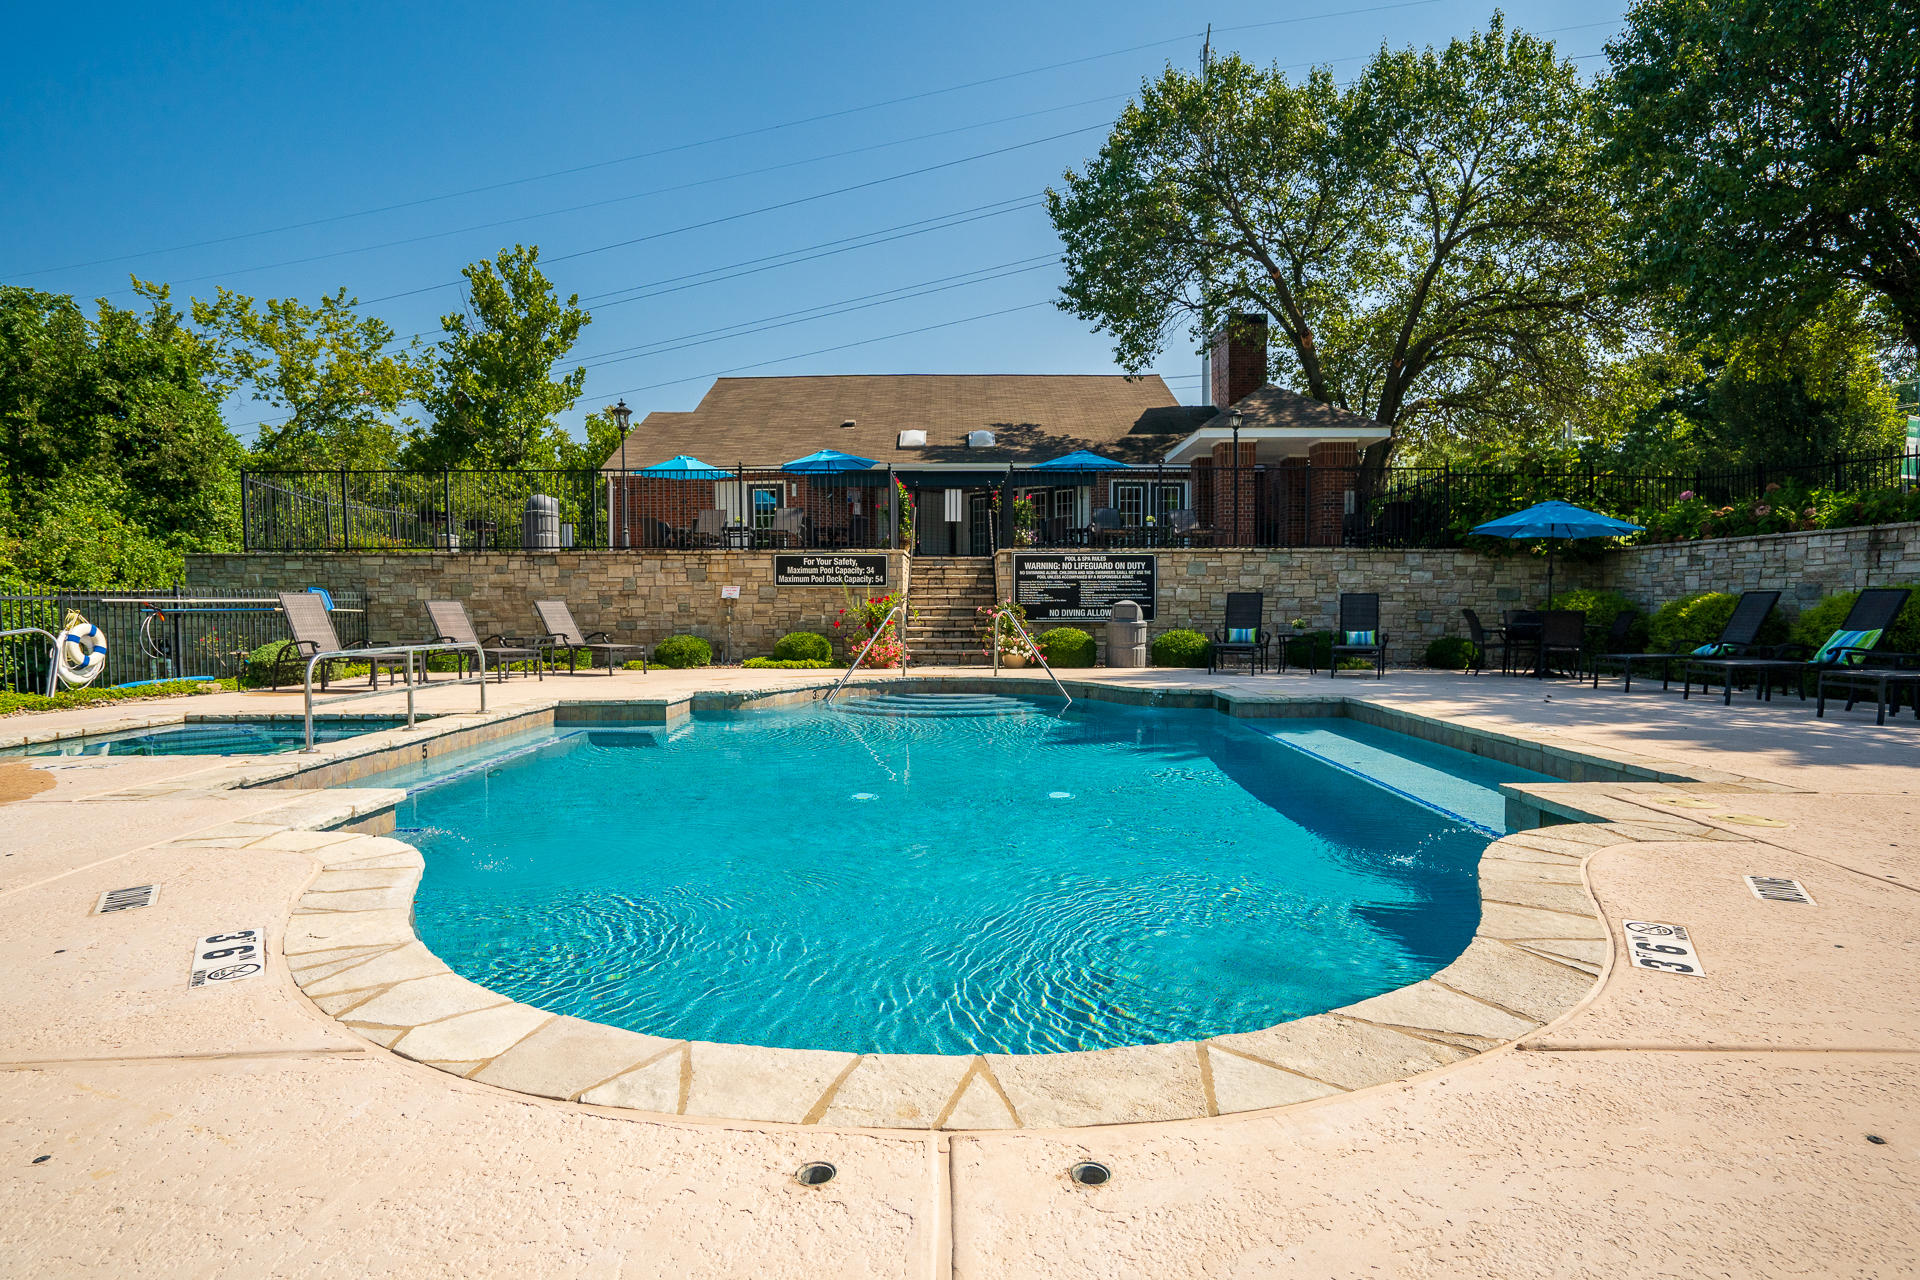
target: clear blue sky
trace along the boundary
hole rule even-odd
[[[126,303],[128,273],[174,284],[176,298],[211,295],[217,283],[260,297],[312,297],[343,284],[403,333],[436,333],[464,264],[517,241],[539,244],[560,292],[577,292],[594,315],[575,352],[590,368],[580,412],[623,396],[637,412],[691,407],[716,373],[1113,372],[1108,341],[1053,307],[1058,245],[1036,196],[1091,153],[1124,100],[1169,61],[1193,67],[1208,22],[1218,48],[1295,69],[1322,62],[1347,77],[1382,43],[1428,45],[1485,25],[1493,6],[1457,0],[1322,0],[1315,4],[991,3],[962,6],[606,5],[200,5],[190,16],[155,5],[22,6],[0,51],[0,281]],[[1591,71],[1622,6],[1519,0],[1505,8],[1511,25],[1544,32]],[[1180,348],[1159,366],[1184,401],[1198,396],[1198,358]],[[789,262],[876,232],[889,241]],[[243,404],[231,416],[245,438],[263,411]]]

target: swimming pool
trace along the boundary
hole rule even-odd
[[[701,714],[671,729],[608,725],[540,730],[436,779],[425,768],[373,781],[415,787],[400,812],[401,836],[422,848],[427,868],[414,905],[419,936],[456,971],[504,995],[547,1009],[662,1036],[785,1047],[898,1053],[1055,1052],[1175,1041],[1259,1028],[1350,1003],[1430,976],[1466,947],[1479,917],[1476,863],[1493,832],[1459,807],[1461,797],[1534,774],[1342,720],[1241,722],[1215,713],[1076,704],[1069,713],[888,719],[814,708]],[[1452,806],[1368,777],[1341,753],[1392,773],[1392,761],[1450,780]]]
[[[302,748],[305,743],[303,720],[270,720],[194,721],[162,728],[129,730],[0,749],[0,758],[63,756],[147,756],[276,754]],[[350,719],[315,719],[315,742],[331,742],[406,724],[404,717],[357,717]]]

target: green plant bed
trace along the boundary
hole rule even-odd
[[[825,635],[809,632],[798,632],[784,635],[774,644],[771,660],[786,662],[812,662],[823,666],[829,664],[832,657],[832,644]],[[746,665],[768,660],[752,659]]]
[[[1842,592],[1826,597],[1801,612],[1788,630],[1791,640],[1814,651],[1840,628],[1858,596],[1859,592]],[[1877,647],[1884,652],[1920,653],[1920,583],[1897,583],[1888,585],[1910,588],[1912,593]]]
[[[1056,627],[1048,630],[1036,637],[1036,643],[1050,666],[1065,668],[1085,668],[1094,666],[1097,652],[1096,642],[1085,630],[1069,627]]]
[[[1461,670],[1471,666],[1478,655],[1477,648],[1471,640],[1455,636],[1446,636],[1435,640],[1428,645],[1423,656],[1423,665],[1431,668],[1447,670]]]
[[[1209,663],[1212,645],[1210,640],[1199,632],[1188,629],[1175,629],[1163,633],[1153,639],[1150,648],[1153,665],[1159,667],[1206,667]]]
[[[1687,653],[1717,641],[1737,605],[1738,597],[1730,593],[1706,592],[1672,601],[1656,612],[1649,624],[1649,647],[1655,653]],[[1788,623],[1777,607],[1760,629],[1758,640],[1760,644],[1780,644],[1788,638]]]
[[[686,669],[709,666],[712,661],[712,649],[708,641],[696,636],[683,634],[670,636],[660,641],[654,648],[652,656],[652,665],[674,669]]]
[[[836,666],[831,660],[813,659],[786,659],[763,657],[754,657],[745,660],[741,665],[746,669],[770,669],[793,670],[822,669]]]
[[[103,703],[174,698],[198,693],[212,687],[222,691],[235,691],[241,686],[234,678],[224,678],[216,681],[178,680],[126,689],[106,688],[101,689],[87,688],[62,690],[51,696],[30,693],[0,692],[0,715],[28,712],[57,711]]]

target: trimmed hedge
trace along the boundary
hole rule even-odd
[[[786,659],[762,657],[754,657],[743,661],[742,667],[748,669],[779,669],[790,670],[830,668],[834,665],[830,660],[808,659]]]
[[[1153,665],[1159,667],[1203,667],[1208,665],[1211,653],[1211,641],[1200,632],[1188,629],[1176,629],[1163,632],[1151,641],[1151,656]]]
[[[709,642],[697,636],[683,634],[670,636],[662,640],[654,647],[651,658],[653,665],[674,669],[685,669],[708,666],[712,661],[712,650]]]
[[[1432,668],[1450,670],[1461,670],[1467,668],[1476,656],[1476,647],[1471,640],[1462,637],[1446,636],[1435,640],[1428,645],[1423,656],[1423,665]]]
[[[1084,630],[1071,627],[1054,627],[1036,637],[1036,642],[1050,666],[1066,668],[1086,668],[1095,665],[1097,647],[1094,638]]]
[[[810,661],[823,666],[831,662],[832,654],[831,642],[823,635],[809,632],[798,632],[784,635],[775,643],[771,659],[783,662]],[[750,660],[746,665],[751,665],[760,660]]]
[[[1842,592],[1826,597],[1801,612],[1790,627],[1790,639],[1814,651],[1839,629],[1858,596],[1859,592]],[[1913,592],[1878,646],[1883,652],[1920,653],[1920,584],[1899,583],[1888,585],[1909,587]]]
[[[1649,625],[1650,650],[1657,653],[1688,653],[1701,646],[1716,642],[1737,605],[1738,597],[1730,593],[1706,592],[1672,601],[1657,611]],[[1759,630],[1759,644],[1780,644],[1788,638],[1788,623],[1777,607]]]

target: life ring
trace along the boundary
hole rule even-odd
[[[71,687],[85,687],[104,671],[107,655],[104,633],[95,625],[80,619],[75,615],[55,639],[55,669],[60,682]]]

